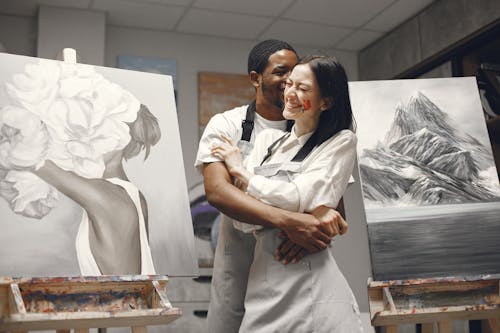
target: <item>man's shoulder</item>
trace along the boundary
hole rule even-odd
[[[241,119],[245,117],[248,106],[249,105],[242,105],[229,110],[227,110],[223,112],[216,115],[214,116],[220,116],[232,118],[236,118]]]
[[[229,110],[213,115],[206,126],[211,127],[217,127],[217,128],[229,126],[233,127],[235,126],[239,128],[243,119],[245,119],[246,112],[247,108],[247,105],[239,106]]]

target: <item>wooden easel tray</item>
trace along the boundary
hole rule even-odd
[[[379,326],[398,325],[404,323],[415,323],[438,322],[443,320],[462,319],[466,320],[479,319],[500,318],[500,295],[499,291],[500,275],[487,275],[473,278],[440,278],[405,280],[379,281],[368,281],[368,290],[370,305],[370,313],[373,326]]]
[[[140,326],[166,324],[180,317],[181,313],[180,309],[172,307],[166,296],[166,286],[169,279],[165,276],[101,276],[95,277],[31,278],[0,278],[0,331],[22,331],[48,329],[60,329],[100,327]]]

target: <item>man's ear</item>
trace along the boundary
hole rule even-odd
[[[257,72],[253,71],[251,71],[249,75],[251,83],[255,88],[258,88],[260,85],[260,76]]]

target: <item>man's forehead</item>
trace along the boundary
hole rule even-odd
[[[298,60],[298,58],[294,51],[283,49],[277,51],[271,55],[269,56],[268,63],[268,67],[276,68],[277,67],[289,67],[295,65]]]

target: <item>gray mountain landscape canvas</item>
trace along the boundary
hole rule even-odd
[[[479,275],[500,272],[500,190],[474,78],[438,79],[358,82],[351,83],[350,90],[353,108],[358,126],[358,157],[360,177],[367,220],[373,272],[373,277],[377,280]]]

